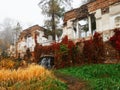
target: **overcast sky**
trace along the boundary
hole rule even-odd
[[[27,27],[32,25],[39,24],[41,27],[44,23],[43,24],[44,17],[41,13],[41,10],[38,6],[38,4],[40,0],[0,0],[0,23],[1,23],[3,22],[5,18],[10,18],[18,21],[23,24],[26,29],[25,25],[26,27],[27,25]],[[73,7],[75,8],[79,6],[80,4],[80,0],[73,0]]]

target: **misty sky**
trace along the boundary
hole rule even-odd
[[[44,23],[43,24],[44,17],[41,13],[41,10],[38,6],[39,0],[0,0],[0,23],[1,23],[3,22],[5,18],[10,18],[18,21],[24,25],[25,27],[25,25],[29,26],[33,25],[38,24],[42,26]],[[80,4],[80,0],[73,0],[73,4],[72,2],[74,8],[78,7]]]

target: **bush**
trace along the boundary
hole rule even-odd
[[[104,53],[104,43],[102,39],[101,34],[100,34],[96,32],[93,37],[92,39],[84,41],[84,49],[83,47],[84,61],[86,63],[102,63],[103,62],[105,58],[103,57],[105,56]]]
[[[40,56],[43,54],[53,54],[55,57],[55,63],[54,61],[55,64],[56,69],[57,68],[71,66],[72,61],[71,63],[72,60],[73,62],[73,56],[72,58],[73,54],[73,49],[75,46],[73,42],[68,40],[68,38],[69,37],[65,36],[62,41],[61,43],[54,43],[48,46],[44,46],[38,45],[36,42],[35,51],[35,56],[36,62],[39,61]]]
[[[104,46],[103,41],[101,35],[102,34],[96,33],[95,33],[92,39],[82,42],[83,43],[84,43],[83,49],[81,53],[81,51],[79,51],[78,46],[73,43],[73,41],[68,40],[68,38],[66,35],[63,39],[61,43],[53,43],[52,45],[48,46],[44,46],[38,45],[36,42],[35,53],[35,57],[37,61],[38,61],[41,55],[44,54],[50,54],[50,53],[54,54],[55,58],[55,67],[58,68],[65,67],[73,65],[80,64],[84,62],[85,63],[102,63],[104,60]]]
[[[114,31],[114,35],[111,37],[109,41],[110,41],[112,46],[117,50],[119,51],[119,55],[120,53],[120,29],[115,29]]]
[[[9,69],[13,69],[15,65],[15,62],[13,60],[9,59],[2,59],[0,62],[0,68],[3,69],[1,68]]]

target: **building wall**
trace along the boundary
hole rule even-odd
[[[15,55],[16,49],[14,45],[10,45],[9,52],[8,52],[11,57],[15,57],[16,53]]]
[[[37,42],[42,45],[43,44],[46,42],[47,42],[47,38],[44,37],[44,32],[43,31],[39,31],[38,30],[39,34],[37,37]]]
[[[26,41],[26,47],[30,49],[31,52],[35,51],[34,50],[35,45],[35,41],[33,37],[28,37]]]
[[[88,11],[91,12],[95,11],[99,9],[107,7],[115,3],[120,1],[120,0],[97,0],[93,2],[89,4],[88,5]]]
[[[102,31],[103,33],[103,37],[104,41],[108,40],[113,34],[113,31],[109,31],[107,30],[111,30],[115,28],[119,28],[120,26],[120,0],[97,0],[93,2],[88,4],[88,8],[89,14],[94,14],[96,19],[96,31],[101,33]],[[66,35],[67,35],[69,39],[77,39],[78,37],[79,36],[75,33],[78,33],[73,30],[73,24],[72,20],[75,20],[75,18],[71,19],[70,19],[66,21],[67,25],[63,28],[63,33],[62,37]],[[89,31],[91,31],[90,29],[89,27]]]
[[[120,27],[120,25],[116,25],[115,20],[116,17],[120,17],[120,12],[119,7],[120,9],[120,3],[115,3],[117,4],[112,4],[114,5],[109,6],[109,13],[103,14],[102,15],[101,9],[99,9],[95,11],[96,23],[96,27],[97,27],[96,31],[101,32],[108,30],[115,29],[113,28]],[[117,22],[120,23],[120,21]]]
[[[75,39],[76,37],[76,33],[73,28],[73,24],[72,20],[74,19],[69,20],[67,21],[67,25],[65,27],[64,25],[63,32],[61,38],[61,39],[65,37],[67,34],[69,40],[70,39]]]
[[[96,10],[96,15],[95,13],[96,21],[96,31],[100,32],[103,31],[108,30],[110,27],[110,20],[109,13],[102,15],[101,13],[101,9],[97,9],[99,10]]]
[[[23,58],[26,52],[27,46],[26,39],[25,38],[21,38],[23,39],[17,43],[17,53],[21,55],[19,56]]]
[[[20,53],[21,57],[24,57],[25,53],[26,53],[27,48],[29,48],[31,52],[34,52],[34,48],[35,48],[35,34],[36,32],[38,33],[38,36],[37,36],[37,41],[39,44],[43,44],[44,41],[46,41],[47,39],[43,37],[44,36],[44,32],[42,30],[38,30],[36,29],[35,31],[29,32],[30,33],[31,33],[30,36],[26,36],[26,35],[21,39],[21,40],[20,39],[17,46],[19,46],[17,47],[18,53]],[[26,37],[25,36],[26,36]]]
[[[120,9],[119,11],[120,7],[120,3],[116,3],[116,4],[110,6],[110,22],[111,20],[110,24],[111,30],[113,28],[120,27],[120,25],[116,25],[115,19],[118,17],[120,17]],[[117,22],[120,24],[120,21]]]
[[[68,39],[70,39],[74,40],[75,39],[88,37],[92,35],[91,29],[89,27],[90,27],[89,22],[89,17],[87,17],[83,19],[78,20],[80,19],[75,19],[75,18],[68,20],[66,26],[64,26],[63,31],[62,38],[67,35],[68,37]],[[82,29],[86,26],[88,26],[88,29],[87,33]]]

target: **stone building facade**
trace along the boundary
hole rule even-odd
[[[120,0],[90,0],[92,1],[88,3],[79,7],[79,8],[74,9],[65,13],[64,16],[64,22],[63,33],[62,37],[65,37],[63,36],[68,35],[69,39],[76,39],[86,37],[84,38],[88,37],[91,37],[93,35],[94,31],[99,32],[103,34],[103,37],[104,41],[108,40],[114,33],[113,34],[113,29],[115,28],[119,28],[120,26],[120,9],[119,11],[120,5]],[[82,30],[85,25],[87,26],[87,33],[86,35],[84,34],[85,32],[86,31]],[[84,25],[81,24],[86,20],[88,22]],[[80,21],[84,20],[83,21],[83,22]]]
[[[35,34],[37,34],[37,43],[42,44],[40,45],[44,44],[44,41],[45,43],[48,39],[44,37],[44,31],[45,29],[44,28],[37,25],[35,25],[26,29],[21,32],[17,43],[17,53],[20,54],[20,57],[24,57],[25,54],[27,49],[29,48],[30,52],[33,53],[34,53],[34,49],[36,44],[35,43]]]

